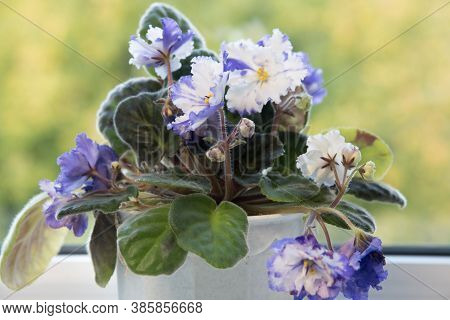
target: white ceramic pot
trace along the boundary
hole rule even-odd
[[[303,230],[302,214],[273,214],[275,215],[249,217],[249,224],[248,239],[249,251],[247,256],[232,268],[226,269],[217,269],[212,267],[199,257],[189,253],[183,266],[170,276],[163,275],[159,276],[142,276],[134,274],[119,262],[117,267],[118,293],[120,299],[144,299],[148,300],[165,299],[293,299],[290,295],[273,291],[268,288],[268,282],[266,266],[266,262],[271,254],[270,246],[274,240],[286,237],[294,237],[300,235]]]

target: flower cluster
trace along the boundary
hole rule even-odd
[[[354,239],[343,245],[338,252],[327,249],[318,243],[314,235],[310,234],[293,239],[288,238],[277,241],[271,246],[275,254],[268,260],[267,264],[269,279],[269,286],[272,290],[286,292],[293,295],[295,299],[334,299],[342,292],[345,297],[352,299],[367,299],[370,287],[381,289],[379,284],[387,278],[387,273],[384,269],[384,257],[382,253],[381,242],[378,238],[372,238],[370,243],[364,242],[358,246],[354,245]]]
[[[110,188],[111,172],[111,163],[117,160],[117,156],[111,147],[104,145],[99,145],[87,137],[83,132],[76,137],[76,147],[69,152],[64,153],[56,160],[60,168],[60,173],[55,182],[48,180],[41,180],[40,187],[42,191],[47,193],[50,198],[44,205],[44,212],[47,225],[53,228],[59,228],[64,226],[73,231],[76,236],[81,236],[85,231],[87,227],[87,217],[82,214],[69,216],[58,220],[56,216],[59,211],[68,201],[85,192],[104,190]]]
[[[212,117],[216,117],[218,109],[227,106],[228,110],[242,115],[261,112],[264,105],[269,102],[280,103],[283,96],[302,85],[312,97],[315,104],[319,103],[326,94],[320,69],[314,69],[305,54],[301,52],[293,52],[293,47],[287,36],[276,28],[271,35],[266,35],[256,43],[250,40],[243,40],[222,44],[219,60],[209,57],[196,57],[191,60],[191,75],[182,77],[170,88],[172,102],[182,112],[167,127],[183,137],[187,132],[196,130]],[[167,68],[163,66],[168,63],[172,71],[179,69],[179,61],[190,54],[192,50],[191,40],[192,31],[182,34],[179,28],[173,20],[167,18],[161,20],[163,30],[150,26],[147,35],[150,44],[143,39],[134,37],[130,42],[130,52],[134,57],[129,61],[139,67],[143,65],[154,67],[158,75],[165,79]]]
[[[347,257],[336,252],[332,252],[319,244],[313,235],[306,235],[294,239],[288,238],[275,242],[272,247],[275,253],[269,260],[267,264],[269,277],[269,285],[272,290],[283,291],[291,294],[297,299],[302,299],[307,296],[310,299],[334,299],[339,293],[344,282],[349,279],[353,271],[349,265]]]

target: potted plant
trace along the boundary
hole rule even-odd
[[[305,53],[295,51],[287,36],[277,29],[257,42],[245,40],[222,44],[219,55],[208,49],[203,38],[190,21],[175,9],[164,4],[153,4],[141,18],[137,33],[129,42],[130,64],[149,72],[145,77],[132,79],[112,89],[98,111],[98,128],[109,144],[99,145],[84,134],[76,136],[76,147],[58,158],[60,173],[55,181],[43,180],[39,184],[43,192],[32,199],[18,215],[2,248],[0,271],[2,281],[11,289],[17,290],[29,284],[45,271],[52,257],[57,254],[67,234],[84,235],[91,220],[93,225],[89,246],[97,284],[105,287],[116,269],[119,282],[119,297],[124,298],[175,299],[202,298],[258,298],[334,299],[341,293],[350,299],[366,299],[370,288],[380,289],[380,283],[387,277],[380,239],[374,236],[375,222],[369,211],[343,198],[348,194],[367,201],[389,202],[404,206],[407,202],[397,190],[379,181],[392,164],[392,151],[379,137],[364,130],[347,128],[335,129],[317,135],[307,135],[306,130],[311,107],[320,103],[326,94],[320,69],[313,68]],[[333,246],[327,224],[348,230],[350,240],[339,247]],[[326,244],[318,243],[317,234],[323,234]]]

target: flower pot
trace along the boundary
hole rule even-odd
[[[149,276],[143,276],[134,274],[119,262],[117,267],[118,293],[120,299],[146,299],[150,300],[157,299],[293,299],[290,295],[270,290],[268,284],[266,262],[272,253],[270,247],[274,240],[286,237],[294,237],[299,235],[303,229],[302,214],[273,214],[275,215],[249,217],[248,241],[249,249],[247,256],[233,267],[228,269],[217,269],[209,265],[201,258],[193,254],[189,253],[185,262],[180,269],[171,275]]]

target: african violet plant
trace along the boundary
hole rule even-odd
[[[280,239],[273,244],[273,255],[267,263],[270,289],[291,293],[296,299],[333,299],[340,293],[351,299],[366,299],[370,288],[380,289],[380,284],[387,276],[380,240],[374,236],[375,221],[367,210],[343,198],[347,194],[369,201],[380,201],[405,205],[404,197],[395,189],[379,182],[392,163],[392,152],[380,138],[363,130],[345,128],[308,136],[306,130],[311,107],[320,103],[326,94],[321,70],[312,67],[305,52],[295,52],[287,36],[276,29],[256,43],[250,40],[223,43],[218,55],[207,48],[201,35],[186,18],[173,8],[163,4],[153,4],[141,19],[137,33],[129,42],[130,64],[148,71],[148,76],[129,80],[113,89],[101,106],[98,115],[98,128],[110,145],[99,145],[84,134],[77,135],[76,147],[58,158],[60,173],[55,181],[44,180],[39,183],[42,193],[33,198],[18,215],[3,246],[1,264],[1,278],[9,288],[18,289],[28,284],[44,272],[52,256],[57,254],[68,232],[81,237],[88,229],[89,220],[94,224],[89,246],[98,285],[105,286],[113,273],[118,259],[133,272],[142,275],[172,274],[183,264],[189,252],[199,256],[215,268],[231,268],[247,255],[248,216],[282,213],[303,213],[305,217],[305,232],[294,239]],[[334,248],[326,225],[350,230],[352,238],[339,248]],[[322,230],[327,245],[318,243],[316,225]]]

